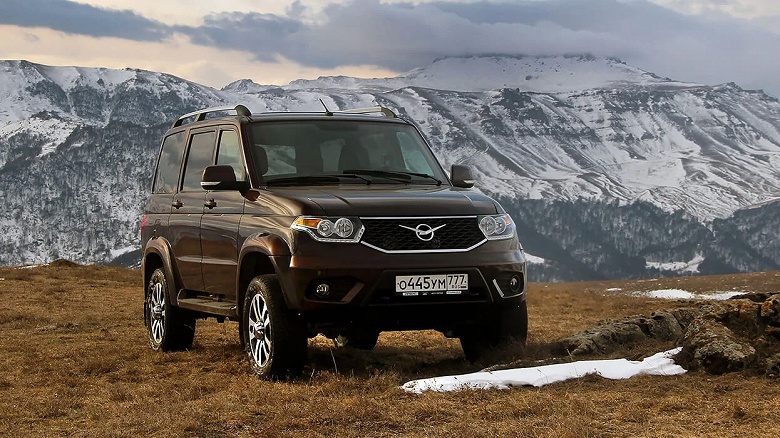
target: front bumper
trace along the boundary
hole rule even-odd
[[[277,259],[277,266],[289,307],[305,315],[310,322],[353,323],[364,322],[392,329],[417,329],[432,328],[474,315],[475,310],[493,308],[503,305],[516,304],[526,299],[526,261],[516,239],[489,241],[469,252],[397,254],[386,254],[359,243],[318,243],[305,235],[300,238],[296,252],[284,260]],[[395,292],[395,275],[468,274],[469,292],[458,295],[398,296]],[[328,283],[333,293],[326,298],[318,298],[314,292],[316,284]],[[509,282],[513,276],[519,277],[521,284],[510,291]]]

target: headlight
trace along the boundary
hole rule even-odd
[[[359,241],[363,233],[364,229],[357,219],[343,218],[307,217],[302,216],[295,219],[290,228],[305,232],[319,242],[328,242],[355,243]]]
[[[479,216],[478,219],[479,227],[480,229],[488,240],[496,240],[507,239],[513,237],[515,232],[515,227],[511,217],[507,214],[499,214],[501,215]]]

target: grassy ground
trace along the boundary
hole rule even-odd
[[[517,347],[495,352],[490,362],[472,365],[464,360],[458,343],[433,332],[383,333],[374,352],[332,348],[330,341],[318,338],[310,342],[310,364],[303,377],[287,382],[267,382],[250,375],[238,345],[237,324],[199,321],[193,351],[167,354],[150,351],[143,323],[140,273],[136,271],[96,266],[48,266],[30,269],[0,268],[0,435],[9,436],[399,436],[780,436],[780,387],[777,381],[734,373],[722,376],[693,373],[672,377],[640,377],[624,381],[612,381],[594,377],[537,388],[414,395],[403,392],[398,386],[414,378],[475,371],[493,363],[514,361],[521,353]],[[606,290],[621,287],[622,292],[676,287],[695,292],[739,290],[780,291],[780,271],[745,275],[654,280],[547,284],[531,284],[529,296],[530,328],[527,361],[549,358],[554,341],[588,327],[600,320],[690,304],[630,296]],[[668,348],[671,344],[651,343],[626,347],[612,356],[636,358]]]

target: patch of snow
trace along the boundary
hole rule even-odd
[[[550,384],[583,377],[592,374],[613,380],[626,379],[642,374],[667,376],[685,374],[686,370],[675,363],[672,357],[681,351],[680,347],[667,351],[658,353],[641,361],[631,361],[624,359],[582,361],[525,368],[473,373],[464,375],[437,377],[410,381],[401,386],[405,391],[420,394],[426,391],[444,392],[471,389],[507,389],[518,386],[530,386],[539,387]]]
[[[0,281],[5,281],[5,278],[0,278]]]
[[[533,255],[529,253],[525,252],[524,255],[527,262],[527,263],[532,264],[544,264],[548,261],[546,259],[536,256]]]
[[[715,300],[725,300],[737,295],[743,294],[745,292],[741,291],[719,292],[708,294],[693,293],[679,289],[660,289],[662,290],[657,290],[645,292],[639,292],[640,295],[644,295],[651,298],[672,299],[692,299]]]
[[[111,259],[115,259],[120,256],[129,252],[139,249],[139,245],[130,245],[124,247],[116,248],[110,251]]]
[[[652,268],[664,271],[670,271],[680,273],[689,273],[694,274],[699,273],[699,265],[706,259],[701,253],[697,253],[692,260],[685,262],[660,262],[646,261],[646,268]]]
[[[608,292],[613,292],[622,291],[622,289],[621,288],[613,287],[614,288],[609,288],[605,290]]]
[[[31,269],[45,266],[49,265],[44,263],[45,264],[37,264],[21,266],[20,266],[15,269]]]

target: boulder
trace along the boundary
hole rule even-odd
[[[765,300],[761,305],[760,312],[760,316],[764,323],[773,327],[780,327],[780,294],[775,294]]]
[[[683,308],[670,311],[656,311],[649,317],[641,315],[631,316],[619,319],[603,321],[592,327],[560,341],[570,354],[574,356],[596,354],[605,354],[613,352],[623,345],[635,343],[650,338],[668,341],[678,339],[683,333],[685,328],[690,322],[705,312],[703,308]]]
[[[698,307],[689,307],[655,312],[650,316],[637,315],[619,319],[603,321],[588,329],[559,341],[572,356],[603,354],[608,354],[627,344],[637,343],[650,338],[667,341],[676,339],[682,348],[675,361],[686,368],[716,374],[738,371],[743,371],[775,377],[780,376],[780,294],[769,295],[749,294],[742,299],[703,304]]]
[[[756,349],[748,343],[741,340],[727,327],[711,317],[704,317],[695,320],[689,325],[682,339],[682,345],[683,349],[677,359],[678,363],[689,369],[701,369],[712,374],[722,374],[727,372],[744,370],[756,361]]]

